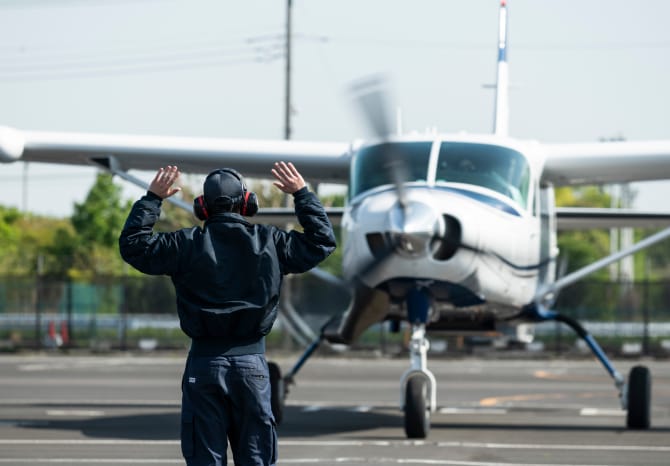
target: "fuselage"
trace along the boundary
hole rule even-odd
[[[361,147],[354,155],[351,166],[350,198],[343,220],[345,234],[343,268],[348,280],[358,280],[366,286],[388,292],[392,301],[401,302],[410,288],[421,287],[429,290],[436,307],[446,309],[485,307],[500,317],[510,316],[532,300],[542,276],[546,275],[549,240],[542,235],[552,234],[542,224],[539,178],[542,163],[527,156],[533,148],[513,141],[494,137],[441,137],[411,139],[404,138]]]

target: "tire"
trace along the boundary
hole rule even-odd
[[[422,374],[413,374],[407,381],[405,392],[404,417],[404,425],[407,438],[427,438],[430,427],[430,414],[428,402],[429,390],[429,380]]]
[[[650,427],[651,397],[651,375],[649,369],[644,366],[634,366],[629,373],[628,390],[627,427],[631,429],[647,429]]]
[[[285,383],[281,375],[281,371],[278,364],[271,362],[268,363],[271,391],[271,407],[277,426],[282,422],[285,400]]]

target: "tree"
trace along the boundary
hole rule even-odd
[[[17,254],[19,241],[21,234],[21,230],[18,224],[21,217],[20,212],[14,208],[8,208],[0,206],[0,269],[2,273],[6,273],[11,270]]]
[[[74,251],[73,267],[70,272],[71,278],[89,278],[95,275],[121,275],[126,268],[123,263],[118,252],[118,237],[127,216],[130,206],[130,201],[123,202],[121,198],[121,188],[113,183],[112,175],[104,173],[99,173],[94,184],[83,203],[75,203],[73,215],[71,221],[76,232],[77,242]],[[63,246],[68,242],[64,241]]]
[[[585,230],[581,231],[564,231],[558,233],[558,244],[561,256],[567,260],[568,272],[576,270],[607,255],[609,251],[609,232],[601,230]],[[562,187],[555,190],[556,206],[587,207],[610,207],[611,197],[599,187],[595,186],[573,187]],[[594,277],[606,278],[607,268],[595,273]]]
[[[174,231],[183,228],[187,228],[192,226],[197,222],[199,222],[192,211],[187,211],[167,201],[163,201],[161,208],[161,215],[154,228],[155,231]],[[190,204],[195,196],[192,190],[189,186],[183,185],[179,194],[183,200]]]
[[[75,203],[72,223],[81,241],[88,245],[98,244],[97,245],[116,248],[119,233],[124,224],[129,207],[129,203],[123,204],[121,198],[121,188],[113,183],[112,175],[105,173],[99,173],[94,184],[83,203]]]

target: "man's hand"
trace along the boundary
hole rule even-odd
[[[272,171],[272,173],[277,180],[273,184],[285,193],[292,194],[307,186],[301,175],[292,163],[276,162]]]
[[[180,173],[177,166],[167,166],[165,169],[161,167],[156,174],[150,185],[148,190],[154,194],[164,199],[173,195],[180,191],[181,187],[171,187],[178,180]]]

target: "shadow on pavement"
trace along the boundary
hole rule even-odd
[[[168,411],[114,416],[110,415],[83,419],[40,419],[21,421],[18,425],[25,428],[51,430],[64,430],[77,431],[86,437],[93,438],[141,440],[179,440],[180,422],[180,413],[178,408],[173,408]],[[398,439],[404,439],[403,415],[399,410],[358,412],[350,410],[324,408],[316,411],[305,411],[299,406],[285,407],[284,421],[278,428],[279,438],[304,438],[354,433],[379,429],[397,429]],[[590,425],[570,423],[552,424],[533,423],[475,422],[434,422],[430,425],[432,430],[530,431],[621,432],[628,431],[622,425]],[[670,428],[656,428],[652,427],[647,431],[636,431],[656,433],[670,432]]]
[[[77,431],[88,438],[117,438],[135,440],[179,440],[180,422],[180,413],[178,409],[163,412],[123,415],[119,416],[109,415],[83,419],[38,419],[21,421],[19,425],[25,428],[51,430],[64,430]],[[325,409],[313,412],[304,412],[301,407],[285,407],[284,422],[278,427],[279,437],[310,437],[345,433],[385,427],[402,429],[402,417],[378,412],[360,412]]]

